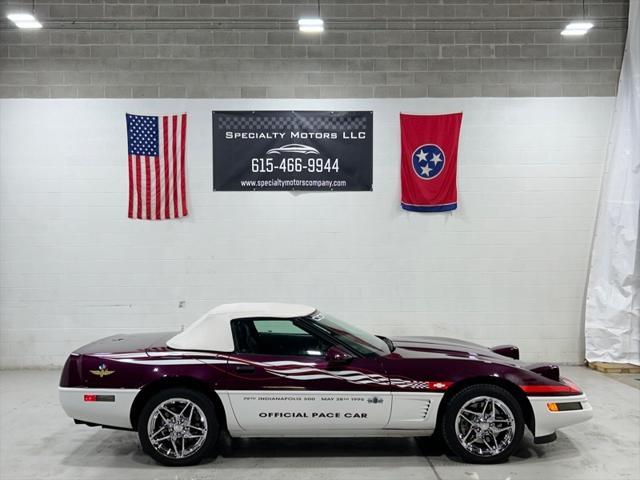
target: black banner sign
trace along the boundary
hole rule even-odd
[[[249,190],[310,190],[355,191],[372,189],[372,111],[339,112],[321,111],[213,111],[213,156],[214,190],[240,191]]]

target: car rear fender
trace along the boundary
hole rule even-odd
[[[527,427],[533,432],[535,427],[535,420],[532,407],[530,401],[524,393],[518,386],[511,382],[502,378],[489,376],[468,378],[455,383],[447,389],[439,406],[437,420],[436,431],[439,431],[441,422],[449,400],[456,394],[468,386],[480,384],[489,384],[501,387],[511,393],[518,402],[522,410]]]
[[[143,387],[135,399],[130,412],[130,420],[134,430],[137,429],[137,424],[139,416],[146,402],[155,394],[165,389],[178,387],[191,389],[202,392],[212,400],[216,410],[220,424],[220,428],[226,430],[227,428],[227,422],[224,407],[220,398],[216,392],[202,381],[189,377],[164,377],[153,382]]]

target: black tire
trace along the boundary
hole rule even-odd
[[[520,445],[524,432],[525,422],[520,405],[510,392],[500,387],[488,384],[480,384],[468,387],[455,394],[447,404],[442,423],[442,434],[446,444],[451,451],[465,462],[483,464],[504,462]],[[494,442],[490,432],[482,429],[503,428],[509,423],[500,423],[489,425],[483,422],[473,428],[471,422],[460,420],[460,429],[467,429],[461,433],[470,435],[468,444],[472,451],[465,447],[456,432],[456,422],[463,405],[479,397],[486,397],[502,402],[498,406],[499,411],[505,406],[510,412],[513,418],[514,432],[503,433],[495,435],[499,440],[504,438],[504,443],[498,441]],[[485,450],[483,438],[487,439],[489,444],[484,452],[474,451],[480,449]],[[466,416],[475,420],[481,419],[483,417],[465,414]],[[480,400],[478,404],[470,404],[467,408],[482,404]],[[491,450],[490,445],[498,445],[499,442],[500,446]],[[508,415],[499,415],[499,418],[508,418]],[[469,429],[475,430],[469,434]]]
[[[138,422],[138,435],[143,451],[160,463],[167,466],[184,466],[197,464],[204,458],[212,454],[214,446],[218,439],[220,431],[219,423],[214,405],[208,397],[200,392],[185,388],[170,388],[156,394],[149,399],[142,410]],[[186,442],[201,442],[193,451],[178,458],[162,452],[153,445],[149,437],[148,428],[149,420],[157,406],[171,399],[180,399],[190,401],[200,409],[206,420],[206,433],[204,437],[204,441],[187,439]],[[201,416],[195,407],[196,415],[194,422],[198,421]],[[170,409],[172,404],[180,407],[180,402],[166,404]],[[200,433],[194,429],[189,431],[191,435]],[[169,433],[168,426],[167,429],[161,435]],[[176,439],[177,444],[185,439]],[[155,421],[165,423],[156,417]],[[171,418],[171,416],[165,412],[166,417]],[[176,454],[180,447],[176,446]],[[202,427],[203,423],[197,423]]]

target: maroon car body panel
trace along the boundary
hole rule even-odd
[[[226,390],[295,389],[306,390],[357,391],[361,390],[408,391],[416,390],[443,391],[458,382],[485,378],[502,379],[518,386],[565,386],[565,382],[553,380],[554,366],[549,364],[547,370],[537,363],[529,367],[520,361],[500,355],[485,347],[465,341],[436,337],[400,337],[391,339],[396,348],[388,355],[371,358],[357,357],[339,368],[359,372],[372,378],[387,377],[392,380],[358,384],[337,378],[300,381],[293,375],[279,376],[277,366],[270,365],[267,372],[264,363],[299,362],[303,367],[328,372],[335,368],[322,357],[305,357],[186,351],[174,350],[166,346],[166,341],[177,332],[109,336],[79,348],[70,356],[63,370],[60,383],[61,387],[112,388],[140,389],[162,379],[185,377],[200,381],[212,387]],[[117,375],[101,377],[88,373],[101,367],[108,370],[117,371]],[[577,393],[557,391],[554,395],[571,395]],[[183,364],[170,361],[184,360]]]

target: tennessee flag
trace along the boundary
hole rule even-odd
[[[420,115],[400,114],[401,136],[401,178],[402,188],[401,205],[404,210],[422,212],[439,212],[457,209],[457,155],[462,113],[440,115]]]

